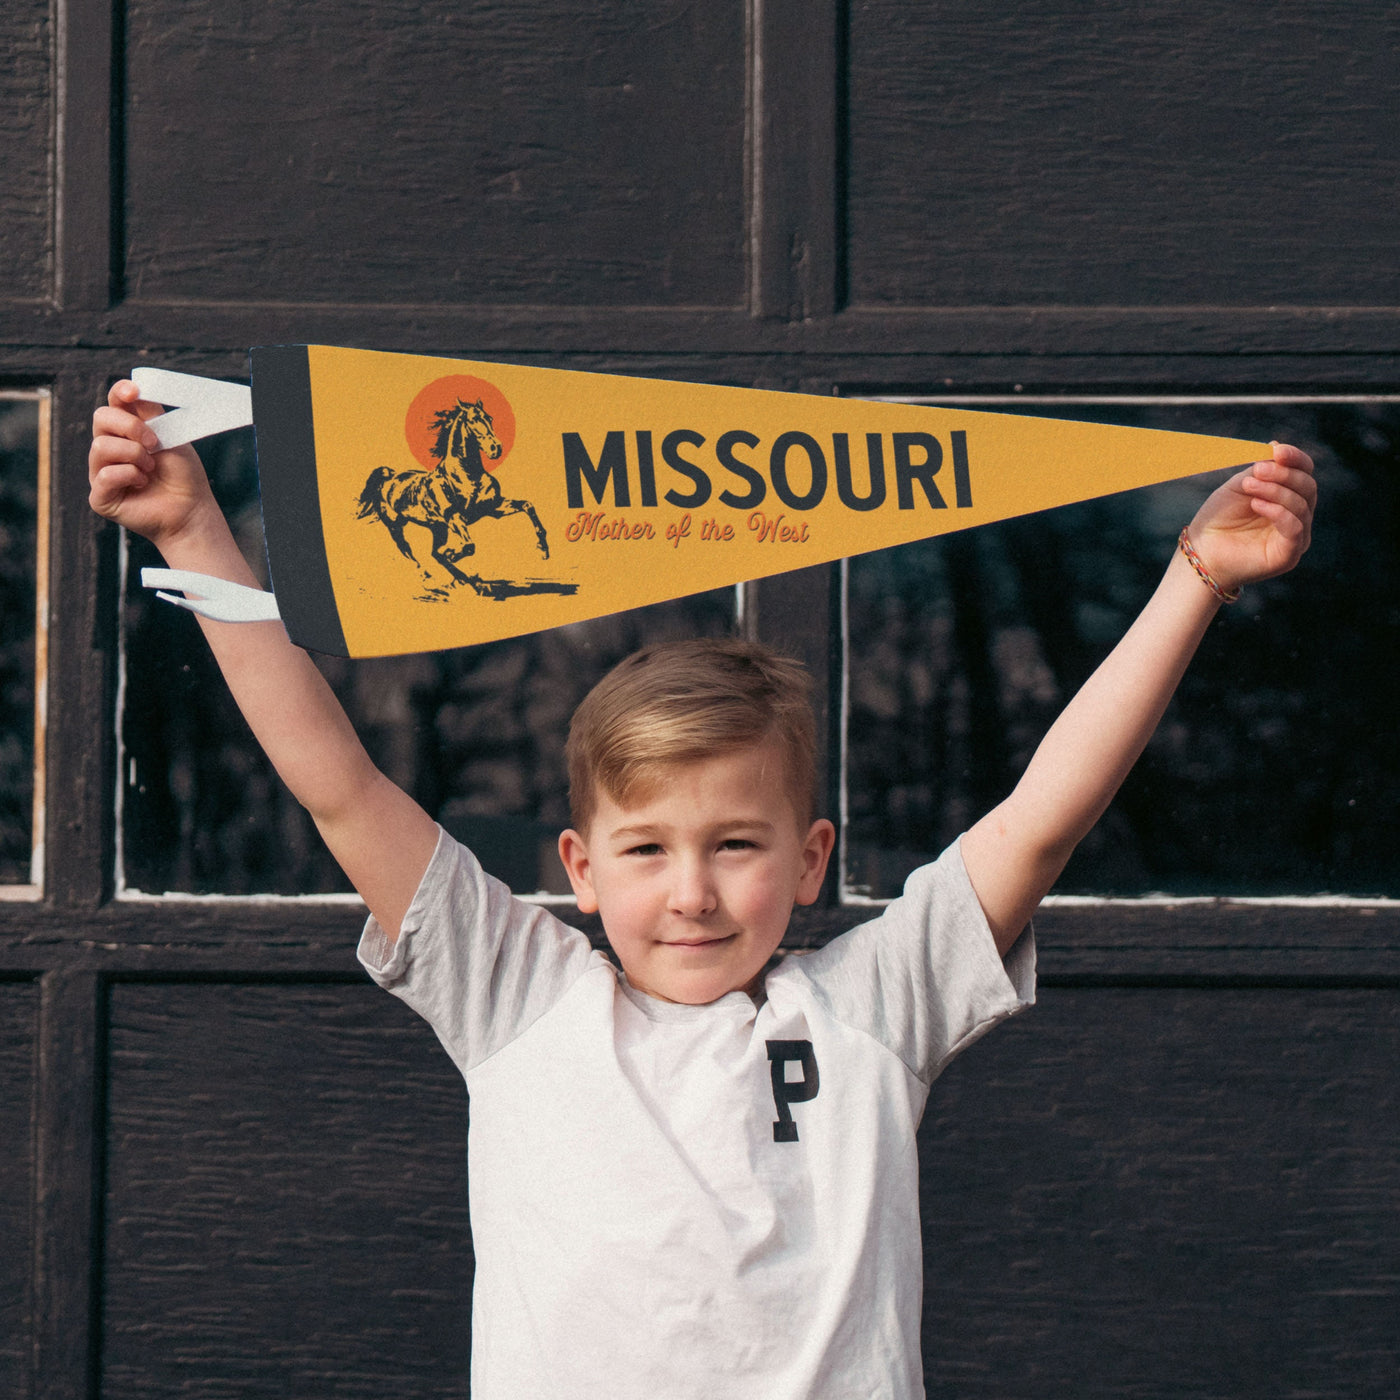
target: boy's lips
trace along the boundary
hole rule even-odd
[[[692,938],[688,939],[662,940],[664,946],[689,948],[710,946],[729,941],[738,936],[736,934]]]

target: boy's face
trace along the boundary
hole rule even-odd
[[[669,768],[651,790],[624,808],[601,791],[586,835],[569,829],[560,837],[560,853],[582,911],[600,913],[607,936],[632,985],[660,999],[690,1004],[708,1003],[736,989],[751,990],[784,935],[794,903],[809,904],[817,897],[834,840],[834,827],[825,819],[801,829],[786,790],[783,753],[776,744],[765,744]]]

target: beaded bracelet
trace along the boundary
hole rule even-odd
[[[1179,547],[1197,575],[1220,601],[1228,604],[1236,602],[1241,595],[1241,590],[1238,586],[1231,590],[1227,590],[1214,578],[1189,541],[1187,528],[1183,527],[1179,537]]]

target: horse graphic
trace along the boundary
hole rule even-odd
[[[532,504],[524,499],[505,499],[498,482],[484,467],[483,454],[492,461],[501,457],[502,448],[482,400],[470,403],[459,398],[454,405],[435,414],[432,426],[438,431],[432,455],[437,467],[397,471],[383,465],[372,471],[359,497],[357,518],[380,518],[400,552],[422,570],[425,581],[430,581],[429,571],[413,551],[405,535],[406,525],[424,526],[431,536],[431,556],[458,583],[465,583],[481,592],[496,592],[500,589],[460,570],[458,562],[476,552],[468,530],[476,521],[524,513],[533,524],[541,556],[550,557],[546,532]]]

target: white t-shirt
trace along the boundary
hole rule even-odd
[[[359,954],[373,978],[424,1015],[464,1075],[470,1094],[469,1192],[475,1255],[472,1373],[473,1400],[686,1400],[803,1400],[922,1396],[920,1329],[922,1270],[915,1134],[931,1082],[955,1053],[1034,999],[1034,946],[1029,930],[1002,964],[956,847],[910,877],[903,895],[874,919],[807,956],[789,956],[767,975],[765,1000],[736,991],[700,1007],[664,1003],[634,989],[581,934],[484,874],[469,852],[443,834],[394,947],[371,918]]]

